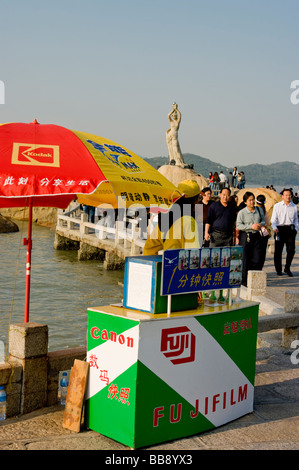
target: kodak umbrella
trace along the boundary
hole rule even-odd
[[[32,236],[32,206],[66,208],[75,197],[84,204],[84,196],[98,194],[86,204],[97,206],[101,203],[108,203],[115,207],[120,203],[125,207],[138,203],[147,206],[161,204],[170,205],[172,197],[177,193],[175,186],[142,159],[122,146],[104,138],[81,132],[70,130],[60,126],[49,124],[40,124],[35,120],[31,123],[12,123],[0,124],[0,207],[29,207],[26,273],[25,312],[25,322],[29,321],[29,312]]]

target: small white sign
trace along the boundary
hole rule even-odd
[[[127,306],[133,308],[147,311],[151,311],[152,285],[152,266],[150,263],[149,265],[141,263],[129,262],[128,271],[127,301]]]

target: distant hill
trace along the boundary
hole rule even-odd
[[[272,185],[293,187],[294,189],[299,186],[299,165],[293,162],[284,161],[286,162],[273,163],[269,165],[253,164],[242,166],[238,166],[238,171],[244,171],[247,182],[262,186]],[[206,177],[208,177],[210,171],[214,172],[215,171],[219,172],[222,171],[227,175],[233,168],[228,167],[197,155],[187,153],[182,155],[186,164],[193,164],[196,172]],[[161,157],[142,158],[155,168],[168,163],[168,157]]]

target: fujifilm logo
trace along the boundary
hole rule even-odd
[[[291,93],[290,99],[292,104],[296,105],[299,104],[299,80],[295,80],[291,82],[290,88],[295,90]]]
[[[0,105],[3,104],[5,104],[5,87],[4,82],[0,80]]]

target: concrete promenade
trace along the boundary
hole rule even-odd
[[[263,341],[257,351],[254,411],[247,415],[214,430],[186,438],[146,448],[142,454],[144,459],[149,456],[151,451],[156,452],[175,452],[186,456],[190,451],[205,450],[299,450],[299,364],[293,364],[291,358],[299,359],[294,349],[285,349],[280,346],[281,331],[263,333]],[[97,464],[115,451],[126,451],[125,455],[134,455],[130,449],[93,431],[83,430],[79,433],[75,433],[62,427],[64,409],[60,406],[40,410],[20,417],[8,419],[0,424],[0,450],[98,450],[107,451],[97,457]],[[286,290],[299,290],[299,255],[297,252],[292,266],[293,278],[287,276],[277,277],[273,265],[273,255],[267,255],[267,260],[264,268],[267,273],[267,288],[266,297],[271,304],[283,306],[284,300],[284,294]],[[134,451],[137,456],[139,451]]]

